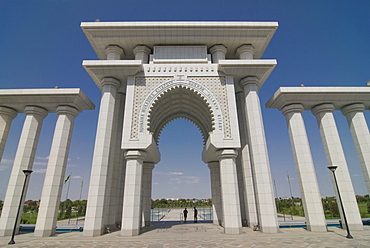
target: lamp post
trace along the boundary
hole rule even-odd
[[[25,189],[27,182],[28,176],[34,171],[30,170],[23,170],[24,175],[25,173],[25,178],[21,194],[20,200],[16,217],[15,221],[12,235],[11,239],[8,244],[8,245],[13,244],[15,244],[14,238],[17,225],[19,217],[21,210],[22,202]]]
[[[328,166],[328,168],[333,174],[334,179],[337,191],[340,204],[342,211],[345,224],[347,232],[347,234],[346,238],[351,239],[353,239],[353,237],[351,236],[349,228],[346,217],[345,212],[342,201],[336,177],[335,172],[338,166],[332,165],[333,166]]]

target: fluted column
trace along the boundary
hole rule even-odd
[[[268,155],[265,135],[260,103],[258,92],[258,79],[254,77],[249,77],[242,79],[240,83],[244,91],[245,103],[245,115],[248,133],[248,145],[249,143],[252,170],[254,181],[254,186],[257,209],[257,214],[260,228],[262,232],[273,233],[278,232],[278,226],[276,208],[272,182]]]
[[[10,108],[6,107],[0,106],[0,163],[2,158],[2,157],[9,132],[12,122],[12,120],[16,117],[18,113],[14,110]]]
[[[143,177],[142,181],[143,187],[143,193],[142,191],[143,197],[142,196],[143,201],[142,206],[143,206],[143,210],[144,224],[146,227],[150,226],[151,222],[151,206],[152,186],[152,172],[154,167],[154,163],[144,163],[143,170]]]
[[[0,220],[0,236],[7,236],[12,234],[14,223],[16,216],[21,194],[24,181],[24,175],[22,170],[31,170],[33,164],[42,125],[44,119],[48,113],[45,109],[35,106],[27,106],[24,112],[26,116],[23,127],[13,165],[4,202],[1,219]],[[25,198],[28,187],[28,181],[25,190],[24,198]],[[22,199],[21,211],[22,211],[24,199]],[[20,217],[17,224],[19,227]]]
[[[307,230],[312,231],[327,231],[325,216],[322,205],[321,197],[318,185],[310,148],[305,127],[304,121],[301,114],[305,108],[300,104],[292,104],[280,109],[286,118],[292,148],[295,161],[303,205],[307,227]]]
[[[37,236],[50,236],[55,234],[57,220],[61,195],[63,187],[63,180],[65,176],[66,165],[67,163],[71,139],[75,117],[79,114],[78,110],[69,106],[59,106],[56,111],[58,118],[55,129],[47,167],[40,205],[34,235]]]
[[[330,166],[335,165],[338,167],[335,173],[338,181],[338,186],[342,200],[344,209],[350,230],[363,230],[363,227],[352,183],[343,150],[337,128],[333,114],[334,108],[333,104],[323,104],[317,106],[312,109],[312,113],[316,116],[322,140],[324,147],[328,165]],[[337,194],[337,190],[335,190],[339,209],[342,220],[344,221],[343,214],[340,206],[340,202]],[[330,172],[334,189],[336,187],[333,175]]]
[[[214,162],[210,162],[209,161],[208,166],[210,170],[211,190],[212,200],[213,220],[213,224],[218,225],[223,225],[222,216],[222,205],[221,192],[220,171],[220,165],[218,161]]]
[[[241,219],[240,206],[238,186],[237,177],[236,164],[235,160],[237,156],[237,152],[233,149],[224,149],[217,151],[217,158],[219,159],[220,169],[221,192],[222,198],[223,222],[224,226],[224,230],[226,234],[240,234],[242,230]]]
[[[251,161],[250,157],[248,139],[248,133],[245,121],[245,100],[243,92],[238,92],[236,96],[238,111],[238,116],[240,135],[241,144],[241,148],[239,153],[240,159],[243,175],[245,208],[246,214],[246,226],[252,227],[258,223],[256,204],[254,185],[254,181],[252,173]]]
[[[107,183],[111,154],[111,145],[113,137],[115,102],[116,100],[118,87],[120,83],[118,80],[111,78],[104,78],[102,84],[102,95],[99,114],[97,130],[92,165],[92,169],[90,179],[86,216],[84,228],[84,236],[94,236],[101,235],[104,231],[105,217],[105,208],[107,204]]]
[[[370,193],[370,136],[369,131],[366,120],[364,114],[365,106],[362,104],[353,104],[343,108],[342,112],[346,117],[355,146],[362,170],[365,182],[369,193]]]
[[[142,202],[142,179],[143,165],[145,157],[145,152],[137,150],[130,150],[125,152],[126,164],[126,174],[124,194],[123,207],[122,219],[121,234],[123,236],[134,236],[139,235],[141,226]]]

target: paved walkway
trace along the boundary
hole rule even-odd
[[[301,247],[330,247],[334,248],[343,247],[370,247],[370,226],[365,226],[365,231],[357,231],[351,232],[354,239],[350,240],[345,238],[346,231],[335,227],[329,228],[329,231],[324,233],[313,233],[300,228],[288,229],[280,229],[280,233],[274,234],[266,234],[247,228],[243,228],[243,234],[239,235],[229,235],[223,234],[222,228],[209,223],[194,223],[182,224],[178,221],[160,221],[158,222],[153,222],[153,226],[144,229],[141,235],[133,237],[124,237],[120,236],[120,232],[111,233],[96,237],[85,237],[79,232],[65,233],[46,238],[34,237],[32,233],[20,234],[15,237],[16,244],[10,247],[21,247],[25,248],[32,247],[50,248],[63,247],[90,247],[94,248],[125,247],[167,248],[176,247],[182,248],[209,247],[290,247],[296,248]],[[0,237],[0,247],[9,247],[7,244],[11,237]]]

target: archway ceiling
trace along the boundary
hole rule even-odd
[[[178,86],[164,93],[155,101],[150,110],[148,121],[149,130],[153,135],[157,143],[162,130],[168,123],[175,119],[182,118],[186,119],[194,123],[199,129],[203,137],[204,144],[208,138],[209,133],[213,131],[214,121],[211,109],[206,101],[203,97],[193,90]]]

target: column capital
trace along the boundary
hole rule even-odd
[[[217,158],[220,159],[236,158],[238,154],[238,152],[234,149],[219,149],[221,150],[217,150],[216,153]]]
[[[124,51],[120,46],[116,45],[108,45],[105,50],[107,57],[107,59],[111,59],[113,58],[109,58],[109,54],[113,53],[117,55],[117,57],[113,56],[117,59],[122,59],[122,58],[125,54],[124,55]]]
[[[246,44],[239,46],[236,50],[235,54],[241,59],[253,59],[254,47],[250,44]]]
[[[0,115],[3,115],[11,117],[13,119],[17,116],[18,112],[13,109],[8,107],[0,106]]]
[[[139,150],[128,150],[124,152],[125,159],[128,160],[136,160],[141,159],[139,160],[144,160],[146,156],[146,152]]]
[[[259,79],[257,77],[251,76],[247,76],[249,77],[242,78],[239,83],[240,83],[240,86],[243,87],[246,85],[250,84],[255,85],[258,87],[259,83]]]
[[[304,108],[302,104],[289,104],[291,105],[287,105],[281,108],[280,110],[285,116],[290,113],[302,113],[304,110]]]
[[[108,78],[103,78],[101,82],[101,86],[104,88],[105,86],[109,86],[109,85],[113,86],[117,88],[120,86],[120,81],[114,78],[110,78],[106,77]]]
[[[223,52],[221,53],[226,54],[227,50],[227,47],[221,44],[217,44],[212,46],[209,48],[209,50],[211,54],[217,52]]]
[[[77,117],[80,111],[73,107],[65,105],[61,105],[57,107],[56,112],[59,115],[72,115],[73,117]]]
[[[360,103],[354,103],[356,104],[351,104],[346,106],[341,109],[342,114],[346,116],[347,115],[354,112],[363,112],[365,111],[365,107],[364,104]]]
[[[152,170],[153,168],[154,170],[155,164],[151,162],[146,162],[143,164],[143,168],[150,169]]]
[[[134,55],[135,55],[140,52],[147,53],[145,54],[150,54],[151,52],[151,50],[148,46],[144,45],[137,45],[133,50]]]
[[[42,117],[43,118],[44,118],[48,115],[48,111],[43,108],[36,106],[26,106],[24,112],[27,115],[38,115]]]
[[[208,162],[208,165],[209,169],[213,169],[219,167],[219,161],[210,161],[212,162]]]
[[[324,112],[325,113],[330,113],[334,112],[335,108],[333,104],[329,103],[325,104],[318,105],[312,108],[312,112],[316,117],[319,114]]]

